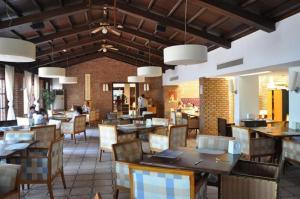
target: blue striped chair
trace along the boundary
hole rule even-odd
[[[194,172],[191,171],[162,168],[131,164],[129,167],[130,179],[131,195],[131,199],[190,199],[206,199],[206,181],[205,177],[201,177],[197,181],[195,178]]]
[[[51,199],[54,199],[52,187],[52,183],[56,176],[61,175],[62,181],[65,189],[66,187],[63,169],[63,138],[54,141],[50,144],[48,152],[46,156],[39,155],[33,154],[25,157],[21,156],[22,157],[16,157],[8,159],[8,162],[12,164],[17,164],[22,166],[22,170],[21,175],[20,184],[47,184],[49,193]]]
[[[21,166],[20,165],[4,164],[0,164],[0,198],[3,199],[19,199],[20,197],[19,180],[20,176]]]

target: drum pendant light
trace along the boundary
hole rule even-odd
[[[7,38],[0,37],[0,61],[9,62],[32,62],[36,60],[36,47],[33,43],[23,40],[19,39]]]
[[[38,69],[38,73],[39,77],[50,78],[55,78],[64,77],[66,72],[65,69],[66,68],[54,67],[41,67]]]
[[[207,61],[207,47],[202,45],[194,44],[186,44],[186,32],[187,26],[186,22],[187,18],[187,0],[186,0],[185,5],[185,25],[184,40],[185,44],[181,45],[177,45],[168,47],[164,49],[164,63],[168,65],[184,65],[197,64],[202,63]]]
[[[128,76],[128,82],[133,83],[145,82],[145,77],[143,76]]]
[[[162,68],[159,66],[151,66],[150,63],[150,59],[151,55],[150,50],[150,41],[149,43],[149,65],[147,66],[138,67],[137,71],[137,75],[139,76],[150,77],[155,77],[162,76]]]

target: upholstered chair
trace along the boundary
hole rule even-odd
[[[192,171],[173,169],[153,167],[146,166],[135,164],[130,164],[129,169],[130,176],[130,180],[131,198],[160,198],[197,199],[206,199],[206,181],[205,177],[201,177],[196,180],[194,172]]]
[[[141,159],[142,161],[143,154],[142,149],[142,145],[140,140],[136,139],[131,141],[115,144],[113,144],[113,150],[115,161],[115,169],[116,181],[115,186],[116,184],[115,191],[115,198],[118,198],[119,190],[129,191],[130,190],[129,169],[129,164],[132,163],[138,163]]]
[[[29,118],[22,117],[18,117],[16,118],[17,120],[17,125],[20,126],[29,126]]]
[[[109,125],[99,124],[99,128],[100,134],[99,138],[100,140],[100,144],[99,151],[100,149],[99,160],[101,161],[103,152],[112,152],[113,148],[112,147],[113,144],[120,143],[133,140],[136,139],[136,134],[134,133],[129,133],[123,134],[118,132],[116,126],[114,125]]]
[[[35,131],[8,131],[4,132],[4,139],[2,140],[7,141],[34,141],[35,139]]]
[[[62,122],[61,127],[61,132],[63,135],[66,134],[70,134],[72,139],[74,138],[75,145],[76,143],[76,134],[84,133],[85,141],[86,139],[86,116],[84,115],[75,116],[75,117],[73,122]]]
[[[62,121],[60,120],[50,119],[48,123],[48,125],[56,125],[56,138],[60,138],[62,136],[61,131],[61,125]]]
[[[256,162],[244,161],[240,160],[233,169],[230,175],[221,175],[220,198],[223,199],[255,199],[279,199],[279,184],[282,167],[282,161],[279,165],[263,163]]]
[[[19,184],[20,178],[21,166],[20,165],[6,164],[0,164],[0,198],[3,199],[19,199],[20,197],[20,191]]]
[[[54,199],[53,193],[52,184],[55,178],[59,175],[61,175],[62,180],[64,188],[66,188],[63,169],[63,138],[56,140],[50,144],[47,155],[37,155],[35,154],[23,157],[17,157],[8,159],[9,163],[17,164],[22,166],[21,176],[20,183],[23,184],[47,184],[49,193],[51,199]]]
[[[31,148],[48,149],[51,143],[51,142],[55,141],[56,137],[56,125],[44,125],[42,126],[35,126],[30,128],[30,130],[35,132],[36,141],[37,140],[39,141],[31,147]]]
[[[241,146],[241,151],[244,159],[251,160],[255,159],[257,157],[259,158],[265,156],[269,156],[274,157],[275,152],[275,140],[271,138],[262,137],[260,138],[252,138],[251,133],[248,128],[243,127],[239,127],[233,126],[232,129],[232,134],[234,138],[240,142]]]
[[[169,119],[165,118],[152,118],[152,125],[161,125],[161,127],[158,127],[153,130],[153,133],[156,134],[164,135],[168,135],[169,127]]]
[[[175,149],[179,147],[185,147],[187,143],[187,125],[180,125],[176,126],[172,126],[170,127],[170,131],[168,135],[150,134],[149,137],[150,150],[153,152],[159,152],[168,149]]]
[[[199,149],[204,149],[221,150],[227,152],[228,150],[229,141],[235,139],[232,137],[219,136],[209,135],[198,135],[196,141],[198,150]]]
[[[283,140],[283,144],[282,153],[284,159],[289,162],[293,163],[300,164],[300,139],[298,138],[291,138],[287,139],[287,138]]]
[[[97,124],[97,118],[96,113],[97,115],[96,110],[92,110],[88,113],[90,114],[87,114],[87,124],[88,122],[89,126],[93,126]]]

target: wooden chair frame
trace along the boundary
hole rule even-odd
[[[54,132],[52,140],[48,141],[51,143],[51,142],[56,140],[56,125],[43,125],[41,126],[34,126],[30,128],[30,131],[35,131],[35,138],[38,139],[37,133],[36,129],[42,129],[46,127],[49,128],[51,127],[54,128]],[[39,147],[33,145],[33,146],[29,148],[31,149],[48,149],[49,147],[50,146],[44,147],[37,146]],[[39,139],[38,141],[40,141]]]

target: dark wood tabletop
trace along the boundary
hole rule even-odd
[[[0,159],[6,159],[15,154],[19,152],[27,150],[28,148],[37,142],[38,141],[27,141],[25,142],[4,142],[0,143]],[[8,148],[14,144],[18,144],[21,143],[28,143],[28,146],[25,147],[21,149],[16,149],[12,150],[6,149]]]
[[[168,168],[190,170],[198,172],[206,172],[216,174],[216,175],[221,174],[229,174],[239,159],[240,155],[235,155],[226,153],[219,155],[200,153],[197,149],[187,148],[180,148],[176,151],[180,151],[183,153],[175,159],[162,158],[153,156],[148,158],[143,159],[140,163],[141,164],[152,166]]]
[[[154,125],[148,126],[145,124],[127,124],[125,125],[119,125],[117,126],[117,130],[122,133],[126,133],[139,132],[147,130],[147,131],[151,131],[156,128],[160,127],[164,127],[161,125]]]
[[[300,130],[291,129],[287,127],[252,127],[251,130],[269,137],[279,138],[290,137],[296,136],[300,136]]]

